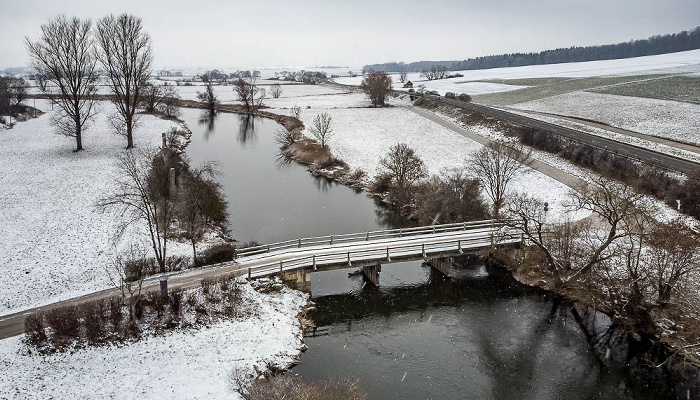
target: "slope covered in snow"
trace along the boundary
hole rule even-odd
[[[83,141],[84,151],[74,153],[75,139],[55,134],[51,125],[51,111],[36,119],[17,124],[13,129],[0,131],[0,200],[0,302],[0,313],[63,299],[111,286],[104,268],[113,260],[115,252],[112,239],[117,229],[118,217],[112,213],[103,213],[94,205],[114,189],[115,155],[125,150],[126,138],[114,134],[105,116],[115,111],[111,104],[101,103],[102,111],[84,134]],[[162,134],[177,124],[144,114],[135,133],[135,144],[140,147],[159,146]],[[180,251],[185,253],[188,246],[182,245]]]

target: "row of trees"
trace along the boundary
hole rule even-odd
[[[439,65],[437,66],[433,66],[429,69],[425,69],[421,71],[420,76],[423,77],[429,81],[433,80],[444,79],[447,77],[448,69],[445,65]]]
[[[495,55],[475,58],[459,61],[424,61],[409,63],[400,63],[394,62],[388,63],[367,65],[363,67],[363,71],[371,72],[376,71],[399,72],[421,72],[436,67],[445,68],[454,71],[532,65],[589,61],[627,58],[692,50],[700,48],[700,26],[690,31],[684,31],[674,34],[653,36],[647,39],[637,40],[622,43],[596,46],[562,48],[534,53],[519,53]]]
[[[151,72],[152,56],[150,37],[144,30],[140,18],[125,13],[116,17],[111,15],[99,20],[93,30],[91,19],[82,20],[76,17],[70,19],[63,15],[53,18],[41,26],[42,34],[37,40],[24,39],[31,59],[31,66],[52,85],[38,85],[50,98],[58,108],[54,123],[60,133],[76,138],[76,150],[82,150],[82,134],[96,113],[95,98],[100,67],[106,73],[111,91],[110,98],[117,109],[117,114],[111,120],[116,130],[127,137],[127,148],[134,147],[133,132],[136,121],[136,111]]]

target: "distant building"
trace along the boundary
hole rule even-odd
[[[413,83],[411,81],[407,81],[403,86],[403,88],[413,88]]]

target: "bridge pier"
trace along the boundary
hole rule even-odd
[[[299,269],[284,271],[280,274],[280,277],[283,282],[293,288],[304,292],[311,293],[311,274],[312,270],[308,268],[299,268]]]
[[[366,279],[377,287],[379,287],[379,277],[381,269],[381,264],[376,264],[372,265],[362,266],[362,271],[363,275]]]
[[[453,266],[452,268],[453,258],[451,257],[442,257],[438,258],[430,258],[427,262],[432,268],[438,271],[448,278],[451,278],[453,274]]]

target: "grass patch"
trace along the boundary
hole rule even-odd
[[[684,102],[695,104],[700,104],[700,76],[671,76],[661,78],[615,85],[608,87],[592,89],[588,91],[597,93],[665,100]]]
[[[613,85],[638,81],[653,78],[663,77],[663,75],[646,75],[640,76],[600,77],[570,78],[547,78],[504,80],[493,80],[494,83],[523,85],[527,83],[534,84],[540,84],[529,87],[511,91],[476,95],[474,97],[474,102],[486,105],[511,105],[559,95],[575,91],[588,90]]]

